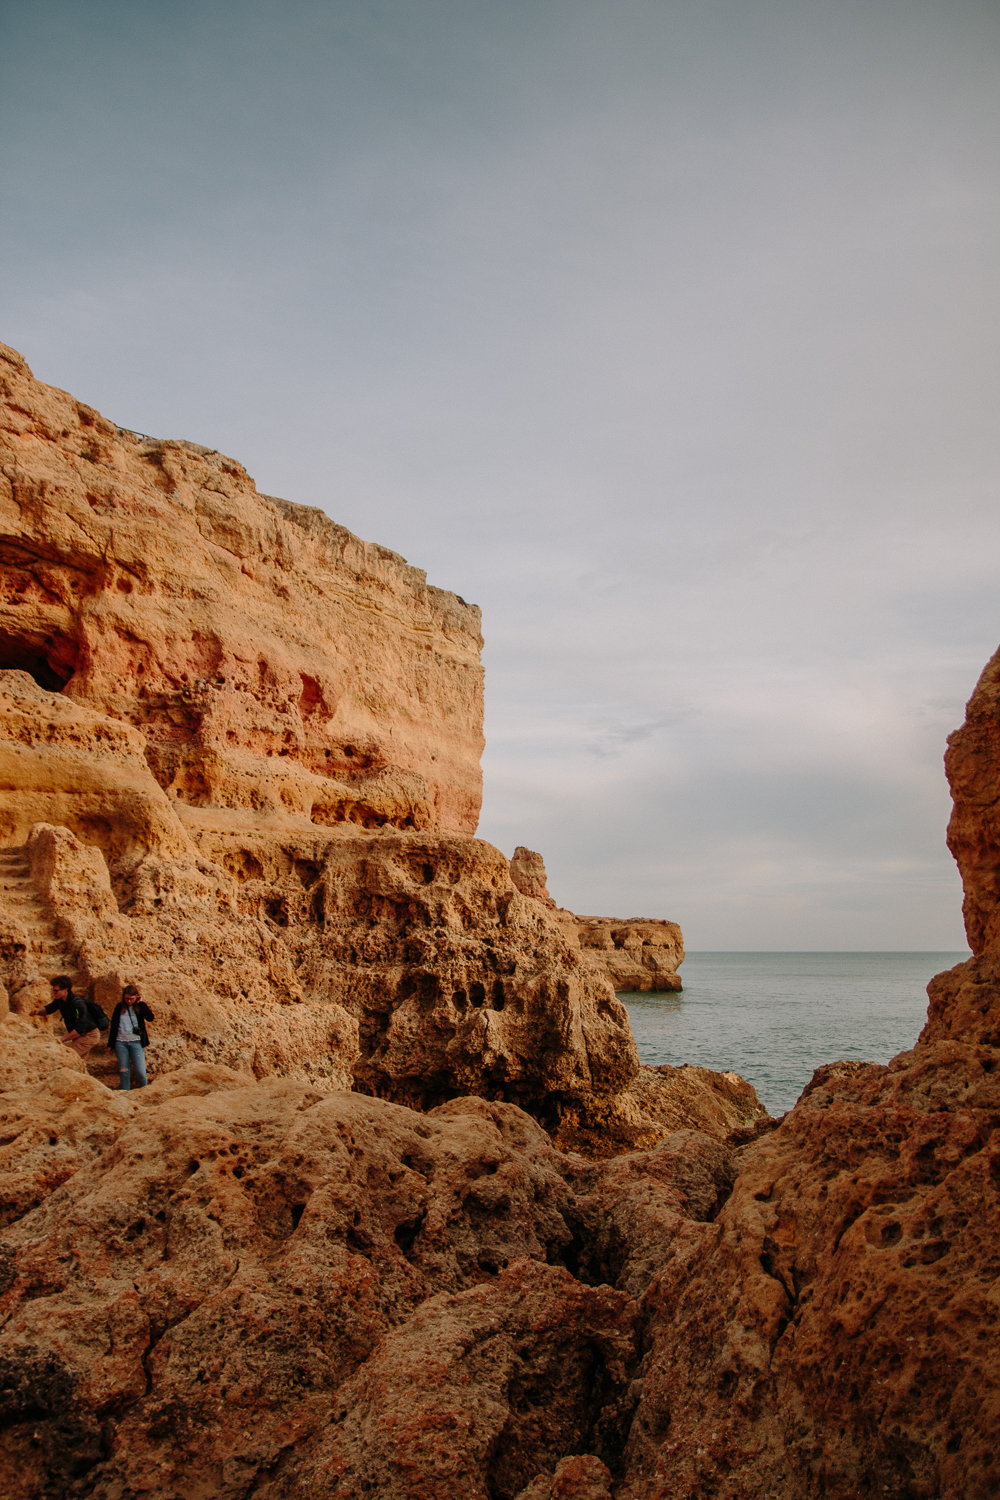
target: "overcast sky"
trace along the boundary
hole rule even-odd
[[[1000,640],[1000,338],[1000,4],[991,0],[260,0],[0,0],[1,338],[24,352],[36,374],[140,431],[201,441],[241,459],[264,491],[318,506],[361,535],[390,546],[483,609],[487,676],[484,838],[542,851],[556,900],[583,913],[678,919],[691,948],[960,949],[960,886],[944,842],[949,803],[940,757],[982,667]]]

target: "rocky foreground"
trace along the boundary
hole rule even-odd
[[[554,910],[537,869],[475,839],[480,721],[477,612],[383,549],[368,547],[319,515],[259,496],[239,464],[189,444],[144,442],[34,378],[7,350],[0,448],[0,972],[8,1007],[0,1026],[0,1494],[21,1497],[451,1500],[811,1500],[817,1496],[992,1497],[997,1493],[1000,1123],[1000,656],[987,669],[947,759],[957,806],[949,837],[964,878],[972,960],[932,983],[929,1022],[916,1046],[887,1066],[832,1062],[781,1122],[769,1121],[742,1079],[691,1069],[642,1069],[606,964],[665,973],[666,926],[602,922]],[[58,1028],[26,1016],[60,967],[105,1001],[136,979],[157,1013],[149,1089],[125,1094],[57,1043]]]

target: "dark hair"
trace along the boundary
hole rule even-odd
[[[131,984],[124,987],[122,994],[123,1001],[132,995],[137,999],[141,999],[141,995],[137,986]]]
[[[69,975],[60,975],[53,978],[49,981],[51,987],[71,991],[72,987],[72,981]]]

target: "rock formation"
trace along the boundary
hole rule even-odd
[[[425,574],[383,547],[362,542],[320,512],[260,495],[239,462],[187,442],[140,440],[66,394],[36,382],[19,354],[0,345],[0,527],[3,588],[0,603],[0,667],[26,669],[41,686],[142,730],[149,768],[181,813],[204,805],[309,821],[317,826],[410,827],[474,833],[481,799],[482,697],[480,611],[455,595],[427,585]],[[8,807],[5,837],[27,832]]]
[[[153,1071],[196,1059],[364,1091],[425,1107],[470,1090],[556,1113],[563,1098],[620,1093],[639,1067],[624,1008],[569,947],[558,928],[515,890],[502,855],[472,838],[479,810],[482,706],[479,612],[385,549],[362,542],[317,512],[260,495],[239,463],[191,444],[137,439],[67,395],[37,383],[18,354],[0,352],[4,402],[0,433],[0,837],[9,898],[0,917],[0,975],[22,1013],[39,1000],[38,976],[60,966],[108,996],[128,976],[171,1023],[154,1040]]]
[[[654,1149],[599,1166],[555,1150],[539,1126],[515,1106],[466,1097],[423,1114],[383,1101],[273,1077],[257,1084],[219,1065],[190,1064],[129,1095],[108,1091],[57,1045],[11,1016],[17,1064],[4,1078],[2,1171],[6,1225],[0,1245],[0,1412],[5,1426],[0,1481],[10,1497],[83,1494],[107,1500],[146,1493],[168,1496],[514,1496],[528,1490],[584,1499],[616,1467],[639,1392],[633,1379],[641,1331],[640,1299],[684,1226],[712,1217],[731,1189],[735,1167],[725,1146],[695,1132],[674,1133]]]
[[[547,877],[542,855],[523,846],[518,846],[515,850],[510,862],[511,879],[521,893],[539,901],[550,910],[557,910],[556,905],[547,888]]]
[[[685,959],[681,928],[676,923],[660,919],[631,918],[625,919],[578,916],[556,905],[548,890],[544,861],[539,853],[520,846],[514,852],[510,865],[512,881],[521,892],[550,910],[570,944],[579,951],[590,969],[608,980],[616,992],[651,991],[681,991],[682,981],[676,971]]]
[[[469,1092],[521,1105],[555,1131],[563,1120],[576,1145],[599,1154],[659,1140],[665,1127],[626,1092],[640,1072],[626,1011],[558,914],[519,893],[503,855],[472,836],[479,811],[482,719],[479,612],[386,549],[360,541],[320,513],[261,495],[239,463],[191,443],[140,439],[69,396],[35,381],[20,355],[0,348],[0,979],[21,1015],[48,997],[43,977],[65,969],[109,1008],[126,979],[137,982],[160,1017],[149,1056],[154,1074],[197,1061],[364,1093],[425,1109]],[[751,1089],[727,1122],[744,1124],[762,1112]],[[114,1064],[91,1063],[98,1078],[114,1083]],[[718,1130],[713,1089],[706,1084],[705,1102]]]
[[[963,875],[972,959],[931,983],[928,1022],[915,1046],[887,1064],[829,1063],[780,1123],[759,1118],[742,1080],[692,1069],[638,1071],[622,1008],[544,900],[516,889],[506,859],[469,833],[475,723],[456,708],[437,763],[419,757],[420,690],[403,714],[413,643],[404,563],[384,562],[386,626],[372,619],[366,641],[397,639],[398,678],[375,712],[375,675],[344,687],[354,750],[380,745],[383,763],[324,773],[304,708],[250,686],[240,722],[184,715],[182,582],[132,571],[136,633],[182,682],[158,720],[125,666],[118,700],[100,651],[122,639],[119,539],[143,535],[155,560],[175,522],[195,556],[201,505],[214,548],[250,514],[259,540],[238,556],[290,592],[309,586],[293,520],[212,455],[145,457],[133,439],[69,414],[69,398],[37,388],[12,355],[12,422],[3,439],[4,549],[28,608],[8,602],[0,774],[0,962],[11,1005],[0,1024],[0,1491],[11,1499],[348,1500],[814,1500],[817,1496],[994,1497],[1000,1484],[996,1337],[1000,1292],[1000,652],[986,670],[947,756],[956,809],[948,836]],[[100,995],[137,976],[158,1011],[157,1069],[152,1087],[125,1095],[108,1087],[25,1013],[43,975],[72,961]],[[376,563],[348,538],[328,597],[368,598]],[[261,612],[292,673],[305,663],[310,637],[281,646],[280,613]],[[192,603],[192,618],[226,623],[219,579]],[[425,692],[447,698],[447,671],[429,666]],[[463,605],[429,601],[427,617],[464,619]],[[239,669],[235,638],[213,625],[227,645],[225,677]],[[450,647],[461,670],[468,639],[458,625]]]

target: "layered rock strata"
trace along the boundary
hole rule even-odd
[[[972,960],[932,982],[928,1023],[916,1045],[887,1064],[830,1063],[781,1122],[758,1120],[738,1078],[690,1069],[638,1072],[612,996],[539,898],[520,893],[498,851],[430,822],[425,828],[316,823],[302,812],[185,799],[162,784],[142,725],[38,682],[42,667],[10,664],[2,765],[9,831],[0,861],[0,956],[13,1007],[0,1024],[0,1491],[16,1500],[56,1497],[277,1500],[381,1496],[393,1500],[811,1500],[825,1496],[993,1497],[1000,1480],[993,1444],[1000,1411],[995,1349],[1000,1292],[1000,967],[998,655],[986,670],[947,756],[956,807],[948,837],[964,878]],[[131,1095],[110,1090],[23,1010],[47,964],[64,952],[96,986],[134,968],[172,1023],[157,1082]],[[682,1090],[715,1103],[708,1130],[674,1129]],[[595,1138],[619,1131],[611,1160],[594,1160]],[[551,1099],[560,1106],[547,1134],[535,1118]]]
[[[228,809],[198,809],[181,818],[143,761],[140,732],[38,687],[26,673],[0,673],[6,732],[0,751],[12,802],[20,795],[34,813],[48,812],[66,826],[36,823],[22,846],[8,846],[24,876],[20,888],[0,892],[0,976],[22,1014],[45,997],[44,975],[68,966],[101,997],[115,997],[125,979],[137,980],[161,1020],[149,1056],[155,1071],[196,1059],[345,1086],[426,1108],[466,1091],[511,1099],[556,1116],[561,1101],[622,1092],[639,1065],[625,1012],[614,996],[582,966],[559,932],[511,885],[504,856],[479,840],[384,829],[376,834],[261,822],[251,831],[234,823]],[[69,832],[99,818],[112,830],[112,875],[100,849]],[[62,950],[33,942],[38,929],[62,941]],[[30,791],[31,767],[37,765],[39,789]]]
[[[320,826],[405,827],[474,833],[481,801],[482,691],[480,612],[456,595],[427,585],[426,575],[386,548],[361,541],[318,511],[259,494],[245,469],[233,459],[192,443],[136,438],[64,392],[38,383],[18,353],[0,344],[0,666],[28,671],[40,685],[143,731],[145,758],[162,789],[182,804],[294,816]],[[31,817],[7,806],[3,837],[20,842]]]
[[[519,845],[510,860],[511,879],[520,891],[549,910],[572,946],[580,951],[589,968],[608,980],[616,992],[653,991],[680,992],[682,983],[677,971],[684,959],[683,936],[677,923],[661,919],[632,918],[626,919],[579,916],[557,905],[548,890],[544,861],[539,853]]]
[[[494,1500],[681,1500],[880,1494],[985,1500],[997,1491],[995,1335],[1000,1299],[1000,1107],[996,917],[982,873],[985,838],[968,809],[995,805],[996,721],[988,716],[1000,659],[990,666],[948,755],[957,803],[950,838],[966,878],[975,958],[933,983],[930,1021],[917,1045],[885,1066],[854,1062],[825,1066],[780,1125],[724,1144],[691,1130],[601,1164],[558,1149],[513,1103],[454,1099],[423,1115],[381,1100],[191,1062],[138,1095],[113,1094],[19,1015],[3,1026],[3,1238],[0,1242],[0,1406],[5,1424],[0,1479],[12,1498],[75,1494],[122,1500],[155,1490],[166,1497],[490,1497]]]
[[[21,1015],[47,998],[46,976],[65,969],[109,1008],[125,980],[138,982],[159,1017],[149,1057],[154,1074],[198,1060],[365,1093],[426,1109],[465,1092],[516,1103],[597,1153],[655,1141],[665,1132],[626,1092],[639,1067],[626,1013],[598,968],[550,910],[520,893],[500,852],[472,838],[479,809],[482,718],[479,612],[386,549],[362,542],[321,514],[259,494],[241,464],[193,444],[136,438],[70,396],[36,382],[19,354],[0,348],[0,979]],[[113,1060],[94,1058],[91,1071],[113,1084]]]

